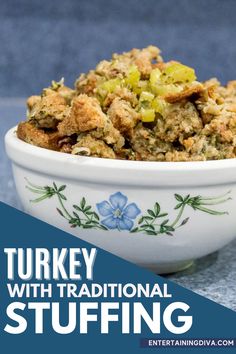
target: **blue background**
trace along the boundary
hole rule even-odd
[[[175,58],[196,68],[200,80],[213,76],[218,76],[223,83],[230,79],[236,78],[235,61],[236,54],[235,37],[235,26],[236,0],[145,0],[117,0],[40,0],[0,0],[0,96],[23,97],[38,92],[53,79],[60,79],[63,75],[71,86],[78,74],[95,66],[96,62],[104,58],[110,58],[112,52],[120,52],[136,47],[143,47],[153,43],[163,49],[163,56],[167,59]]]

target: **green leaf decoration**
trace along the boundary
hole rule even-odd
[[[180,203],[176,205],[174,209],[176,210],[180,208],[181,206],[182,208],[183,203]]]
[[[155,214],[152,210],[148,209],[147,211],[149,215],[152,215],[150,216],[155,217]]]
[[[153,219],[153,217],[149,216],[144,216],[143,219],[145,221],[152,221]]]
[[[95,212],[93,212],[93,215],[96,220],[99,220],[100,219],[97,213]]]
[[[138,224],[141,224],[143,222],[144,218],[142,217],[138,220]]]
[[[95,225],[99,225],[99,222],[94,220],[91,220],[91,224]]]
[[[171,226],[165,225],[165,230],[168,231],[175,231],[175,229]]]
[[[160,214],[156,217],[160,218],[163,217],[168,216],[168,213],[161,213],[163,214]]]
[[[227,191],[227,192],[218,196],[214,197],[209,196],[205,197],[199,195],[191,197],[190,194],[183,196],[179,194],[174,194],[174,198],[178,203],[173,206],[173,210],[176,210],[176,215],[173,221],[171,223],[168,217],[169,213],[161,211],[161,205],[156,201],[152,209],[147,209],[145,213],[137,220],[137,224],[128,232],[133,233],[140,233],[152,236],[165,235],[170,236],[174,236],[174,232],[179,228],[184,226],[190,221],[190,217],[183,217],[187,207],[196,211],[205,213],[214,216],[220,216],[227,215],[228,211],[216,210],[220,205],[225,203],[232,199],[229,195],[232,191]],[[67,197],[62,192],[66,189],[67,185],[62,185],[58,188],[55,182],[52,182],[52,186],[47,185],[42,187],[34,184],[25,178],[27,185],[25,186],[28,191],[36,195],[36,199],[30,199],[30,202],[35,203],[39,203],[51,198],[57,198],[59,205],[56,209],[57,213],[66,220],[72,228],[79,227],[85,229],[97,229],[105,231],[109,231],[110,230],[101,223],[99,214],[94,211],[92,205],[88,205],[84,196],[82,198],[78,206],[76,203],[71,206],[75,209],[70,212],[67,207]],[[160,218],[166,218],[161,221]]]
[[[85,229],[89,229],[93,228],[93,225],[87,225],[89,224],[85,225],[87,224],[83,225],[84,230]]]
[[[59,208],[56,208],[56,209],[60,215],[64,217],[63,213],[62,212]]]
[[[155,229],[155,228],[152,224],[148,224],[146,225],[140,226],[146,229],[150,229],[154,231]]]
[[[165,220],[161,223],[161,226],[165,226],[167,223],[168,225],[169,219],[167,219]]]
[[[73,210],[73,215],[77,218],[79,219],[79,215],[75,212]]]
[[[91,209],[91,206],[88,206],[84,208],[84,212],[86,212]]]
[[[106,231],[108,230],[104,225],[100,224],[100,228],[103,230],[107,230]]]
[[[66,185],[62,185],[58,190],[58,192],[62,192],[64,189],[65,191]]]
[[[27,189],[32,192],[36,194],[44,194],[45,192],[45,190],[41,190],[33,189],[32,187],[26,186],[26,190]]]
[[[174,194],[176,200],[180,202],[183,202],[183,198],[178,194]]]
[[[137,227],[134,228],[129,232],[134,233],[138,232],[139,228]]]
[[[80,203],[80,206],[82,210],[83,210],[86,204],[85,198],[83,197]]]
[[[67,199],[63,194],[59,193],[60,198],[66,201]]]
[[[73,205],[73,208],[79,211],[83,211],[82,210],[78,205]]]
[[[188,220],[189,222],[189,217],[185,218],[181,223],[180,226],[182,226],[186,224],[187,224]]]
[[[149,235],[155,235],[156,236],[158,234],[154,231],[147,231],[145,232]]]
[[[185,203],[189,200],[190,196],[189,193],[185,198],[184,196],[183,202]]]
[[[87,213],[84,209],[84,213],[86,213],[88,215],[93,215],[95,213],[92,211],[87,211]]]
[[[156,202],[154,206],[154,211],[156,218],[159,214],[161,209],[159,203]]]

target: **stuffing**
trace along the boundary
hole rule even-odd
[[[198,114],[197,110],[194,105],[190,102],[183,101],[183,102],[172,104],[168,106],[163,115],[158,118],[154,129],[155,131],[155,135],[160,139],[164,141],[172,142],[179,141],[184,138],[198,132],[202,129],[202,121]]]
[[[124,138],[120,134],[118,130],[114,127],[109,119],[103,112],[96,98],[90,97],[84,94],[81,94],[72,100],[71,109],[68,115],[62,122],[58,124],[58,131],[61,136],[69,136],[73,134],[79,134],[84,132],[91,131],[91,133],[95,138],[104,140],[107,144],[112,145],[119,148],[124,145]]]
[[[115,98],[110,107],[108,110],[107,114],[111,121],[114,127],[122,134],[127,137],[132,136],[132,132],[137,123],[140,119],[140,115],[133,109],[130,103],[117,97],[118,98]]]
[[[88,74],[81,74],[79,78],[77,79],[75,83],[75,87],[77,94],[82,94],[93,95],[95,89],[100,81],[102,81],[102,80],[101,76],[97,75],[94,70],[90,70]]]
[[[72,154],[77,155],[81,155],[98,157],[107,158],[112,158],[112,159],[116,158],[115,154],[112,148],[108,146],[105,142],[95,138],[88,134],[80,138],[77,144],[74,145],[72,149]]]
[[[37,146],[70,154],[90,156],[103,158],[148,161],[197,161],[236,158],[236,81],[229,81],[225,87],[215,78],[202,82],[198,82],[194,69],[177,61],[163,61],[160,49],[150,45],[147,48],[130,50],[121,54],[113,54],[110,60],[102,60],[91,70],[79,76],[75,83],[74,89],[65,86],[63,79],[58,82],[54,81],[38,95],[29,97],[27,101],[28,112],[26,122],[22,122],[18,125],[17,134],[20,139],[26,142]]]
[[[63,120],[66,115],[67,115],[69,106],[67,105],[66,101],[59,93],[55,92],[51,92],[39,98],[36,96],[31,96],[27,102],[29,111],[28,112],[28,120],[40,128],[56,128],[58,122]]]
[[[131,141],[131,145],[133,150],[136,154],[137,160],[160,161],[165,161],[165,154],[172,148],[171,143],[163,141],[164,140],[159,139],[155,136],[155,132],[151,129],[143,126],[144,125],[140,123],[135,127]]]
[[[148,77],[152,71],[154,62],[161,62],[162,60],[161,55],[160,57],[160,52],[159,48],[152,46],[148,46],[150,47],[145,48],[142,50],[135,50],[135,49],[132,51],[135,59],[134,60],[134,64],[137,65],[142,77]]]
[[[99,103],[96,98],[90,97],[84,94],[81,94],[73,99],[71,105],[70,111],[63,121],[58,125],[58,129],[61,136],[69,136],[73,134],[87,131],[98,128],[103,128],[105,124],[106,120],[106,115],[102,111]]]
[[[58,141],[60,138],[58,132],[46,132],[42,129],[37,128],[36,126],[28,122],[22,122],[18,124],[17,133],[18,137],[22,140],[30,144],[38,146],[44,148],[52,150],[59,150]]]
[[[106,111],[110,106],[114,100],[114,99],[119,98],[130,103],[132,107],[136,107],[138,103],[138,100],[135,94],[127,88],[125,87],[120,87],[118,86],[114,91],[113,93],[108,93],[103,103],[103,110]]]
[[[190,85],[192,86],[186,87],[181,91],[176,93],[172,93],[168,94],[164,97],[167,102],[170,103],[175,103],[183,100],[189,98],[194,95],[198,95],[203,92],[204,88],[204,87],[202,84],[198,83],[194,84]]]

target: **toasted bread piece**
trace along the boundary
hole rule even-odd
[[[63,120],[67,113],[68,109],[67,103],[64,97],[63,97],[57,92],[47,90],[51,93],[38,98],[37,96],[31,96],[27,103],[29,110],[28,119],[34,123],[37,127],[42,128],[56,128],[58,121]]]
[[[120,87],[118,86],[115,90],[114,92],[108,94],[103,102],[103,110],[107,111],[107,110],[110,106],[116,97],[126,101],[130,103],[132,107],[133,107],[137,106],[138,102],[138,100],[136,94],[129,90],[128,88],[124,87]]]
[[[85,94],[89,95],[89,96],[94,94],[94,91],[97,86],[98,83],[102,80],[101,76],[97,75],[94,70],[90,70],[87,74],[81,74],[79,78],[76,80],[75,85],[76,90],[78,94]]]
[[[153,61],[157,61],[158,62],[162,60],[160,56],[160,52],[159,48],[152,46],[147,46],[149,47],[142,49],[144,50],[134,50],[130,52],[132,53],[133,51],[134,55],[134,64],[137,66],[143,77],[147,77],[151,72],[153,68]]]
[[[132,131],[134,127],[140,119],[140,114],[135,111],[132,107],[129,102],[126,101],[119,98],[115,98],[112,103],[107,113],[113,125],[116,129],[120,131],[120,133],[126,136],[130,136],[132,135]]]
[[[195,84],[190,86],[183,89],[183,91],[171,94],[166,95],[164,98],[168,103],[175,103],[187,98],[190,97],[195,94],[199,94],[203,92],[204,91],[204,87],[201,83],[197,83]]]
[[[27,102],[27,106],[29,110],[30,112],[34,106],[41,100],[41,96],[37,95],[32,95],[34,96],[31,96],[28,98],[26,104]]]
[[[182,138],[186,138],[193,135],[195,133],[199,133],[203,127],[201,118],[200,118],[197,110],[193,103],[187,101],[183,101],[168,106],[163,116],[160,116],[157,120],[155,130],[155,136],[160,139],[166,142],[171,142],[171,143],[182,140]]]
[[[116,157],[114,152],[112,148],[108,146],[105,142],[100,140],[93,137],[89,134],[86,134],[80,139],[78,143],[73,146],[72,150],[72,154],[82,154],[83,148],[87,148],[87,154],[92,156],[105,158],[109,158],[113,159]]]
[[[18,138],[30,144],[38,146],[44,148],[52,150],[59,150],[58,141],[60,137],[58,133],[59,132],[46,132],[45,133],[43,129],[38,128],[29,122],[20,122],[17,129],[17,134]]]
[[[82,94],[73,99],[71,108],[69,113],[67,117],[58,125],[58,129],[61,136],[69,136],[75,133],[79,133],[88,131],[94,129],[99,128],[103,128],[107,120],[106,115],[102,111],[98,101],[94,98],[88,96],[84,94]]]

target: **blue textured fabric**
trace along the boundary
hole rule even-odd
[[[235,38],[235,24],[236,0],[197,0],[128,0],[124,1],[106,0],[56,0],[19,0],[0,0],[0,42],[1,46],[0,65],[0,96],[25,96],[37,92],[49,84],[52,79],[59,79],[64,75],[67,84],[72,85],[76,76],[81,72],[86,71],[94,66],[98,60],[109,58],[114,51],[120,52],[135,47],[143,47],[153,43],[162,48],[164,57],[168,59],[174,58],[195,67],[200,79],[216,76],[223,82],[236,77],[235,62],[236,53]]]

